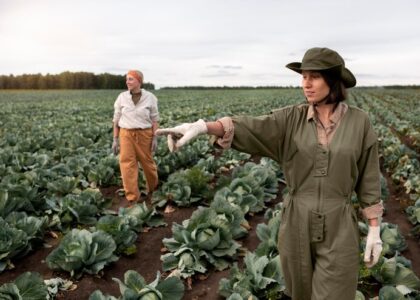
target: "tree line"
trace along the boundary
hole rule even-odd
[[[49,74],[43,75],[39,73],[37,74],[9,75],[0,75],[0,89],[126,89],[125,79],[125,75],[117,75],[108,73],[96,74],[88,72],[67,72],[69,71],[58,74]],[[143,88],[150,90],[154,90],[154,84],[150,83],[144,83]]]
[[[290,86],[183,86],[171,87],[167,86],[169,87],[162,87],[161,89],[169,90],[170,89],[194,90],[247,90],[266,89],[300,89],[300,87]]]

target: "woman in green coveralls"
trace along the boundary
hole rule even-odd
[[[280,163],[285,175],[289,192],[284,201],[284,212],[280,228],[278,245],[286,286],[286,294],[295,300],[323,300],[327,299],[354,300],[357,287],[359,260],[359,239],[357,218],[351,202],[352,191],[356,192],[364,215],[369,224],[364,260],[368,268],[377,263],[382,249],[379,222],[383,209],[380,199],[380,178],[377,137],[365,112],[345,104],[346,89],[356,86],[356,80],[339,54],[329,48],[311,48],[305,53],[302,62],[290,63],[285,67],[302,74],[302,89],[307,100],[305,104],[289,106],[274,111],[270,114],[258,117],[226,117],[213,122],[205,122],[201,119],[194,123],[185,123],[175,127],[157,130],[157,135],[168,135],[168,145],[171,151],[176,150],[196,136],[205,133],[218,136],[217,144],[225,149],[231,147],[243,152],[269,157]]]

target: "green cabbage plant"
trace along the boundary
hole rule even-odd
[[[26,233],[22,230],[10,226],[7,222],[0,218],[0,273],[7,268],[12,266],[11,259],[19,256],[23,256],[29,252],[30,248],[28,245],[28,238]]]
[[[390,259],[383,257],[378,264],[378,266],[372,274],[376,279],[376,280],[385,285],[396,285],[394,286],[402,285],[415,290],[420,288],[420,280],[413,271],[413,270],[408,267],[404,259],[396,255]]]
[[[17,199],[12,196],[7,189],[0,189],[0,217],[4,218],[10,214],[11,212],[16,211],[21,208],[26,205],[25,204],[26,200],[22,199]]]
[[[267,224],[262,223],[257,225],[256,233],[261,242],[260,243],[255,251],[258,256],[266,256],[270,258],[278,255],[278,247],[277,249],[278,241],[278,234],[281,221],[281,215],[280,211],[276,211],[272,217]]]
[[[244,215],[242,211],[239,207],[231,205],[231,204],[220,197],[216,197],[218,198],[214,198],[209,207],[214,210],[217,214],[217,218],[222,222],[226,222],[230,228],[232,234],[232,238],[236,240],[243,237],[247,235],[250,228],[250,226]]]
[[[121,254],[130,255],[136,253],[137,249],[135,243],[137,239],[137,233],[130,227],[129,219],[122,216],[107,215],[100,218],[95,226],[97,230],[100,230],[112,236],[117,246],[116,250],[116,254],[120,255]]]
[[[161,256],[163,263],[163,270],[166,271],[174,269],[178,269],[183,277],[188,277],[192,275],[196,272],[205,273],[207,265],[211,264],[218,270],[225,270],[230,264],[230,260],[235,257],[240,246],[237,242],[232,239],[232,235],[228,221],[220,218],[214,210],[210,208],[200,208],[193,213],[190,220],[185,220],[182,225],[174,223],[172,227],[173,237],[164,239],[163,242],[165,246],[170,252]]]
[[[165,226],[166,224],[164,221],[162,214],[157,211],[154,207],[148,207],[146,203],[144,202],[126,208],[120,206],[118,214],[123,217],[127,218],[131,228],[137,232],[141,231],[143,227],[154,227]]]
[[[188,180],[185,176],[185,171],[180,171],[174,173],[169,176],[167,181],[163,184],[157,196],[166,203],[167,200],[175,202],[179,206],[189,206],[193,203],[198,201],[201,199],[198,197],[192,197],[191,192],[191,188]]]
[[[224,187],[220,189],[215,193],[213,201],[222,201],[228,203],[232,206],[240,209],[244,215],[250,212],[251,208],[257,205],[257,199],[250,193],[251,189],[247,186],[240,187],[238,183],[236,191],[232,191],[229,187]]]
[[[0,288],[0,299],[10,300],[15,299],[27,300],[40,299],[49,299],[48,289],[39,273],[26,272],[16,278],[14,282],[10,283],[3,284]]]
[[[159,271],[155,280],[150,283],[146,283],[145,279],[140,274],[133,270],[129,270],[124,275],[124,282],[116,278],[113,278],[119,285],[121,296],[122,294],[121,300],[181,300],[184,294],[184,286],[181,280],[176,277],[169,277],[162,279]],[[101,291],[97,290],[89,296],[89,300],[116,300],[117,298],[108,295],[104,295]]]
[[[405,210],[408,215],[408,218],[410,222],[414,225],[420,224],[420,199],[418,199],[413,206],[410,206],[405,209],[407,210]]]
[[[219,283],[219,294],[225,298],[234,299],[246,299],[250,300],[267,299],[280,299],[285,289],[285,285],[280,262],[280,257],[276,256],[271,259],[265,256],[260,257],[252,253],[248,253],[244,259],[244,270],[240,270],[236,263],[231,270],[229,279],[223,278]],[[238,294],[231,298],[230,298],[233,294]]]
[[[12,212],[6,217],[5,221],[10,225],[15,228],[23,231],[26,233],[28,242],[29,250],[31,250],[42,245],[44,241],[44,234],[48,224],[48,217],[45,216],[43,217],[28,216],[25,212]]]
[[[101,231],[94,232],[92,233],[86,230],[74,229],[67,234],[65,236],[57,248],[52,251],[47,257],[46,260],[48,267],[54,270],[61,270],[69,272],[72,277],[80,278],[83,273],[94,274],[98,274],[106,265],[119,260],[114,254],[116,247],[115,242],[111,236]]]
[[[385,255],[394,255],[397,251],[400,252],[406,249],[407,245],[404,237],[399,230],[398,225],[390,223],[384,222],[381,225],[381,238],[383,242],[383,248],[382,253]]]

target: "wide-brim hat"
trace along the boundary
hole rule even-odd
[[[302,62],[293,62],[286,65],[286,67],[290,69],[299,73],[302,73],[302,71],[329,71],[336,72],[341,78],[345,87],[348,88],[354,87],[356,84],[356,79],[350,70],[345,67],[345,63],[342,57],[335,51],[328,48],[317,48],[312,48],[306,51],[302,60]]]

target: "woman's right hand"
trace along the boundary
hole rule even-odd
[[[159,136],[162,135],[167,135],[168,143],[168,147],[171,152],[175,151],[182,147],[185,144],[197,136],[201,134],[207,133],[207,126],[204,120],[200,119],[193,123],[184,123],[175,127],[158,129],[155,134]]]
[[[113,140],[112,146],[112,150],[114,155],[118,155],[119,151],[119,139],[118,137],[114,137]]]

